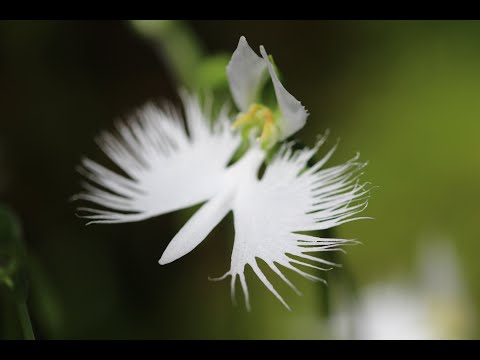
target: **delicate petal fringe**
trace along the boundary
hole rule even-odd
[[[291,143],[284,144],[266,170],[262,180],[255,179],[239,188],[233,208],[236,233],[230,269],[222,278],[232,276],[232,298],[236,276],[244,277],[245,266],[250,265],[256,275],[273,295],[285,306],[289,307],[258,266],[257,259],[262,259],[270,269],[274,272],[297,293],[300,293],[281,271],[280,267],[285,267],[311,280],[325,282],[325,280],[303,270],[299,267],[314,269],[328,270],[339,265],[316,256],[318,252],[344,251],[341,246],[359,244],[354,240],[321,238],[300,233],[307,231],[328,229],[362,217],[355,216],[366,208],[370,190],[358,180],[366,163],[358,162],[358,155],[344,164],[324,169],[322,168],[333,153],[336,146],[311,167],[307,169],[307,162],[313,157],[325,140],[326,135],[319,139],[315,147],[294,151]],[[247,285],[242,285],[248,305]]]
[[[161,108],[151,105],[144,106],[131,120],[116,123],[117,135],[106,131],[98,138],[98,144],[104,152],[124,174],[109,169],[89,159],[83,159],[79,172],[89,181],[83,184],[84,191],[74,196],[73,200],[84,200],[102,208],[79,208],[80,216],[92,220],[88,223],[116,223],[137,221],[184,208],[206,201],[214,196],[223,183],[228,163],[240,142],[239,136],[231,132],[229,120],[225,111],[221,112],[216,120],[212,124],[210,115],[204,112],[197,98],[183,93],[186,129],[179,111],[169,104]]]

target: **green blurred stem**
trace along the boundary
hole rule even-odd
[[[321,307],[321,311],[324,318],[329,318],[331,314],[332,310],[332,292],[329,286],[333,286],[333,274],[331,274],[327,271],[323,277],[327,282],[326,284],[322,284],[321,290],[321,300],[322,298]],[[332,252],[327,255],[328,260],[332,262],[336,262],[337,260],[334,252]],[[336,270],[331,270],[334,271]]]
[[[181,20],[135,20],[130,22],[137,31],[154,43],[160,57],[164,60],[165,64],[174,76],[174,80],[177,86],[186,86],[189,88],[195,88],[196,70],[205,54],[200,40],[186,22]]]
[[[20,321],[24,336],[25,340],[35,340],[35,338],[31,322],[29,313],[28,308],[25,302],[20,302],[22,303],[18,303],[18,312]]]
[[[189,87],[194,87],[195,70],[198,65],[203,54],[199,43],[194,34],[185,24],[181,23],[177,27],[170,32],[169,36],[164,37],[162,43],[162,51],[159,52],[166,60],[167,64],[176,76],[177,84],[187,85]]]
[[[323,277],[328,283],[321,287],[321,312],[324,318],[328,319],[332,311],[332,298],[331,289],[328,287],[332,285],[331,281],[334,276],[328,270]],[[331,238],[335,238],[335,229],[330,228],[324,230],[320,237]],[[335,263],[338,260],[335,252],[327,252],[325,256],[330,261]]]

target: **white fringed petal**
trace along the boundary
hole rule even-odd
[[[281,83],[276,74],[272,64],[268,59],[268,56],[264,47],[260,45],[260,52],[268,67],[268,70],[273,83],[278,105],[282,116],[279,121],[279,125],[281,129],[281,136],[280,140],[284,140],[299,130],[305,125],[308,113],[300,101],[299,101],[289,93]]]
[[[298,268],[297,265],[321,269],[323,265],[329,267],[337,265],[310,254],[314,252],[331,251],[342,251],[339,247],[352,241],[340,239],[325,239],[297,233],[302,231],[326,229],[360,218],[352,216],[362,211],[367,205],[366,200],[368,193],[364,185],[358,185],[359,172],[365,164],[357,162],[356,158],[344,164],[323,170],[321,168],[331,155],[334,149],[312,167],[307,169],[307,162],[317,151],[324,139],[312,149],[293,151],[290,144],[284,145],[274,159],[268,166],[262,179],[251,178],[239,187],[233,205],[235,236],[230,269],[222,278],[231,275],[232,298],[234,294],[235,284],[238,275],[245,297],[247,308],[250,308],[248,290],[244,275],[245,265],[250,265],[254,272],[271,292],[288,308],[288,306],[263,273],[257,263],[257,258],[262,259],[285,282],[298,292],[281,271],[280,265],[294,271],[311,280],[323,280]]]
[[[74,198],[86,200],[102,208],[80,208],[88,213],[84,217],[92,220],[91,223],[117,223],[141,220],[198,204],[213,197],[223,185],[227,171],[227,165],[240,141],[239,137],[231,132],[229,120],[223,111],[212,127],[209,114],[204,114],[197,99],[186,95],[183,98],[185,109],[188,134],[178,113],[169,107],[162,109],[152,106],[147,106],[139,112],[137,118],[118,124],[118,137],[106,132],[101,136],[99,144],[105,153],[127,176],[119,174],[89,159],[85,159],[81,171],[91,183],[84,183],[85,192],[79,194]]]
[[[234,193],[228,189],[225,189],[204,205],[196,212],[180,230],[171,241],[165,250],[159,262],[160,265],[164,265],[174,261],[190,252],[204,240],[215,227],[227,214],[231,210],[232,200]]]
[[[232,56],[231,60],[227,66],[227,75],[232,96],[238,108],[243,112],[247,111],[248,107],[254,103],[260,87],[265,79],[267,65],[264,60],[255,53],[248,44],[244,36],[242,36],[239,41],[238,45]]]
[[[243,184],[247,183],[256,178],[257,172],[265,157],[265,153],[256,146],[247,152],[244,156],[229,168],[227,170],[222,186],[218,189],[218,193],[195,213],[175,236],[165,250],[159,262],[162,265],[170,263],[192,251],[195,247],[201,243],[214,228],[232,209],[236,195]]]

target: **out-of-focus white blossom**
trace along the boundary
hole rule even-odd
[[[446,241],[423,244],[420,249],[418,267],[418,279],[414,282],[398,280],[371,285],[363,289],[356,301],[340,304],[330,320],[330,326],[334,337],[345,339],[464,339],[472,336],[475,316],[472,304],[461,274],[457,257],[451,244]]]

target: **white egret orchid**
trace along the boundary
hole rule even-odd
[[[261,47],[262,59],[253,51],[242,36],[227,68],[227,73],[233,98],[241,113],[232,125],[226,112],[222,111],[212,123],[210,114],[206,113],[195,97],[183,94],[186,129],[178,112],[171,107],[159,108],[149,105],[139,112],[137,117],[118,125],[118,137],[104,132],[99,144],[108,157],[125,172],[127,176],[116,173],[88,159],[83,160],[83,174],[96,185],[85,184],[85,191],[75,197],[98,205],[103,208],[82,208],[92,223],[117,223],[137,221],[206,202],[179,231],[169,244],[159,260],[160,265],[167,264],[187,254],[202,242],[220,221],[232,210],[234,215],[235,237],[230,269],[219,280],[231,275],[231,293],[234,300],[236,280],[240,279],[247,308],[250,309],[248,289],[244,272],[247,264],[271,292],[288,308],[288,306],[258,266],[257,259],[261,259],[286,283],[299,293],[281,270],[282,266],[312,280],[322,280],[297,266],[322,269],[318,264],[337,265],[310,254],[315,252],[343,250],[338,247],[352,241],[341,239],[326,239],[304,234],[308,231],[327,229],[359,218],[353,216],[365,209],[368,190],[358,183],[359,172],[366,164],[358,162],[358,156],[341,165],[322,169],[334,151],[335,147],[311,167],[306,164],[317,152],[325,140],[324,135],[313,148],[294,151],[291,142],[283,144],[269,162],[262,177],[258,176],[260,166],[265,162],[267,150],[272,149],[272,145],[285,139],[304,126],[307,116],[305,109],[281,84],[267,56],[265,49]],[[273,111],[259,102],[257,96],[268,73],[273,83],[279,111]],[[243,134],[259,136],[256,142],[251,136],[243,136],[244,140],[250,141],[249,148],[241,158],[231,164],[232,156],[243,140],[238,128]]]

